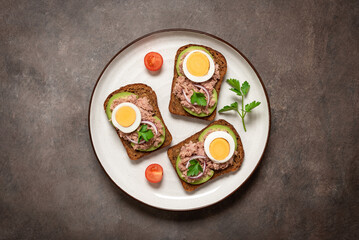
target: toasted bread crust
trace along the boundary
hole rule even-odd
[[[174,75],[172,83],[170,103],[169,104],[169,111],[173,114],[184,116],[188,116],[190,117],[202,119],[210,121],[214,120],[214,119],[216,115],[216,110],[213,111],[213,113],[206,117],[197,117],[193,115],[190,114],[184,110],[178,98],[174,95],[173,91],[178,75],[176,68],[176,65],[177,59],[180,53],[187,48],[193,46],[198,46],[202,47],[206,49],[210,52],[213,57],[215,62],[219,65],[220,78],[214,87],[217,92],[219,98],[220,89],[225,75],[227,71],[227,63],[225,57],[219,52],[209,47],[201,45],[192,44],[188,44],[188,45],[183,46],[178,49],[175,57],[174,66]]]
[[[148,155],[152,153],[169,145],[172,140],[172,136],[165,123],[158,107],[157,98],[156,93],[152,89],[152,88],[144,84],[131,84],[122,87],[119,89],[111,93],[106,99],[104,103],[104,109],[106,112],[106,107],[111,97],[115,94],[122,92],[130,92],[135,94],[139,97],[147,97],[154,110],[155,116],[159,117],[164,125],[165,129],[165,140],[161,147],[153,151],[149,152],[143,152],[134,150],[131,145],[129,141],[127,141],[120,137],[119,130],[115,129],[120,139],[126,150],[128,155],[131,160],[136,160]]]
[[[167,152],[169,158],[176,172],[176,162],[182,146],[191,141],[194,142],[198,142],[198,138],[203,131],[207,128],[213,125],[223,125],[229,127],[235,134],[237,138],[237,154],[234,158],[234,164],[231,166],[223,170],[214,170],[214,174],[211,179],[204,183],[197,185],[192,185],[184,181],[178,176],[177,171],[176,173],[182,184],[183,188],[187,191],[192,191],[214,179],[224,174],[228,173],[233,172],[239,169],[243,161],[244,157],[244,152],[243,147],[240,136],[232,125],[226,121],[221,119],[211,123],[200,131],[184,140],[176,145],[169,148]]]

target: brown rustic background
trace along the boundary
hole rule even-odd
[[[216,0],[154,1],[62,1],[58,0],[36,1],[2,1],[0,3],[0,114],[0,239],[358,239],[359,199],[358,173],[359,143],[359,58],[358,54],[359,32],[359,1],[315,1],[261,0],[235,1]],[[96,80],[105,65],[114,54],[131,41],[152,31],[177,27],[201,30],[218,36],[231,43],[247,56],[259,72],[268,91],[272,114],[271,136],[261,164],[247,183],[230,197],[212,207],[190,212],[173,212],[158,210],[140,203],[125,194],[111,182],[96,159],[89,139],[87,119],[89,99]]]

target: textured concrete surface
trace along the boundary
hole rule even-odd
[[[0,1],[0,101],[0,154],[0,239],[248,239],[358,239],[359,199],[358,171],[359,145],[359,58],[358,53],[359,31],[359,1],[289,1],[285,0],[215,1],[105,1],[16,1]],[[108,60],[121,48],[136,38],[153,31],[173,27],[191,28],[215,34],[237,47],[250,59],[262,77],[270,98],[272,114],[271,135],[267,150],[259,167],[247,183],[230,197],[211,207],[192,212],[171,212],[158,210],[141,204],[125,194],[109,180],[94,155],[88,134],[87,113],[91,93],[97,78]]]

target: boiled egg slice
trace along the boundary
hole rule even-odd
[[[203,82],[209,80],[213,75],[215,70],[215,66],[214,61],[209,54],[203,51],[199,50],[195,50],[191,52],[185,57],[185,58],[183,62],[183,71],[186,77],[192,81],[195,82]]]
[[[235,144],[234,140],[230,134],[226,132],[222,131],[217,131],[209,134],[205,140],[204,145],[205,152],[206,154],[213,162],[218,163],[222,163],[226,162],[233,156],[234,152]]]
[[[115,108],[112,112],[112,121],[113,125],[121,131],[125,133],[129,133],[132,132],[136,130],[140,124],[141,120],[141,114],[139,108],[135,105],[131,103],[127,102],[123,103],[122,103],[115,107]]]

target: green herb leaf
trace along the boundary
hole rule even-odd
[[[241,90],[244,96],[246,96],[250,88],[250,86],[248,82],[246,81],[242,84],[241,89]]]
[[[233,87],[233,89],[235,89],[239,91],[239,93],[241,89],[240,86],[240,82],[236,79],[228,79],[226,80],[229,85]]]
[[[190,166],[188,167],[187,176],[195,176],[199,174],[199,172],[203,172],[203,170],[199,162],[200,161],[194,160],[190,160]]]
[[[139,142],[143,139],[147,142],[154,137],[154,135],[152,131],[153,130],[147,129],[147,125],[142,125],[139,130],[138,133],[138,142]]]
[[[251,110],[260,105],[261,102],[258,102],[254,101],[250,103],[245,105],[245,111],[247,112],[251,112]]]
[[[191,103],[193,104],[197,103],[200,106],[205,106],[207,105],[207,101],[205,96],[204,94],[200,92],[195,92],[193,89],[193,95],[191,97]]]
[[[224,106],[221,110],[220,108],[219,113],[226,112],[226,111],[235,110],[238,114],[241,117],[244,130],[245,132],[246,130],[244,118],[245,117],[247,113],[251,112],[251,110],[260,105],[260,102],[253,101],[253,102],[244,106],[244,98],[248,93],[250,89],[250,85],[247,81],[243,82],[242,87],[237,79],[226,79],[227,83],[231,86],[230,90],[234,92],[239,96],[241,97],[241,109],[242,110],[238,111],[238,104],[239,103],[235,102],[230,105]]]
[[[239,96],[242,96],[242,92],[239,90],[232,88],[229,89],[234,92]]]
[[[219,110],[220,113],[232,110],[236,110],[237,112],[238,108],[238,103],[236,102],[232,103],[231,105],[227,105],[223,107],[223,108]]]

